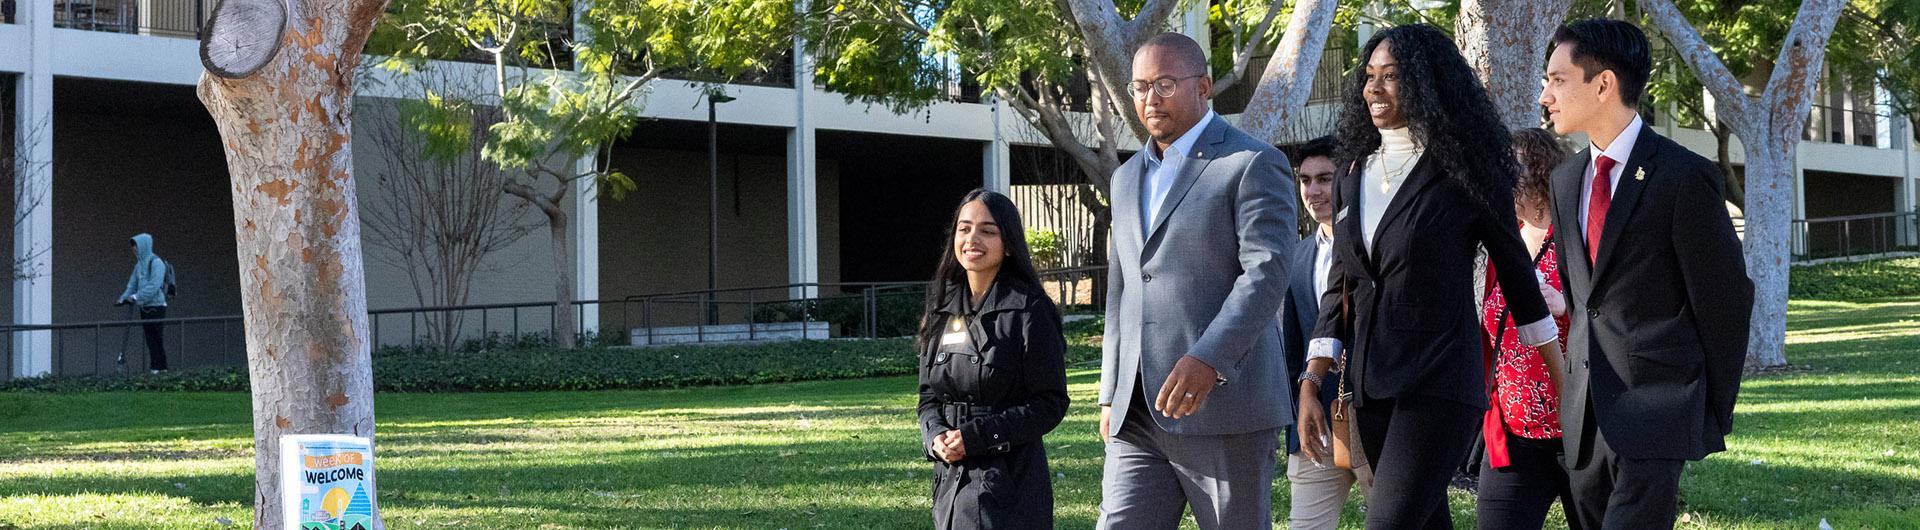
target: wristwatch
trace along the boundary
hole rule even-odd
[[[1315,383],[1316,387],[1324,386],[1323,376],[1310,370],[1304,370],[1296,381],[1310,381]]]

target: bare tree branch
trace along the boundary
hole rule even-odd
[[[1089,63],[1096,63],[1101,78],[1111,93],[1126,93],[1125,86],[1131,79],[1131,62],[1134,51],[1142,43],[1160,30],[1179,2],[1175,0],[1148,0],[1133,20],[1122,20],[1112,0],[1062,0],[1072,23],[1077,27],[1087,47],[1093,51],[1089,58]],[[1138,116],[1122,113],[1138,138],[1146,138],[1146,131]]]
[[[420,305],[434,307],[467,305],[476,273],[493,269],[493,255],[517,242],[534,227],[526,218],[527,202],[502,196],[500,189],[511,177],[482,155],[485,127],[494,121],[483,111],[476,111],[466,150],[458,156],[446,159],[426,155],[427,141],[396,118],[375,119],[371,134],[386,162],[373,177],[384,189],[370,198],[371,206],[363,211],[368,244],[388,251],[371,256],[406,271]],[[429,341],[450,352],[456,348],[462,333],[463,312],[428,316]],[[444,75],[429,74],[416,87],[422,93],[430,90],[466,101],[474,96]]]
[[[1256,27],[1249,38],[1240,46],[1233,59],[1233,67],[1226,75],[1214,82],[1213,87],[1208,96],[1211,99],[1231,88],[1243,79],[1254,55],[1258,52],[1277,16],[1282,10],[1284,0],[1275,0],[1262,20]],[[1236,22],[1233,24],[1236,35],[1241,33],[1242,26]]]
[[[1714,94],[1717,113],[1741,138],[1746,154],[1746,194],[1744,254],[1747,272],[1754,285],[1754,304],[1749,337],[1748,368],[1786,365],[1784,350],[1788,278],[1793,211],[1793,180],[1798,170],[1793,163],[1823,65],[1825,50],[1844,3],[1840,0],[1808,0],[1801,3],[1758,101],[1746,95],[1740,84],[1670,0],[1638,0],[1640,5],[1702,82]]]
[[[1749,97],[1745,94],[1740,83],[1695,29],[1669,0],[1638,0],[1639,5],[1663,35],[1674,45],[1675,51],[1689,66],[1700,81],[1714,97],[1717,113],[1738,130],[1749,128],[1752,104]]]

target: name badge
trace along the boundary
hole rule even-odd
[[[1347,217],[1348,213],[1348,207],[1342,207],[1336,214],[1334,218],[1334,223],[1338,223],[1342,221]]]
[[[950,320],[946,330],[941,337],[940,345],[944,346],[951,345],[964,344],[969,338],[967,330],[963,319],[955,317]]]

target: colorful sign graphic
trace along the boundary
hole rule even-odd
[[[288,435],[281,438],[282,503],[286,528],[305,530],[371,530],[374,505],[368,489],[373,483],[373,458],[370,439],[343,435]]]

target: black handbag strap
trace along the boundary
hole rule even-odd
[[[1497,325],[1494,329],[1495,334],[1490,341],[1493,351],[1493,366],[1490,366],[1487,375],[1487,387],[1491,396],[1496,371],[1502,358],[1505,331],[1507,326],[1507,320],[1510,315],[1510,305],[1504,303],[1497,319]],[[1534,270],[1538,270],[1538,266],[1549,250],[1553,248],[1553,239],[1549,236],[1542,244],[1540,250],[1534,257],[1532,264]],[[1497,279],[1489,278],[1491,284],[1488,291],[1491,291],[1497,283]]]

